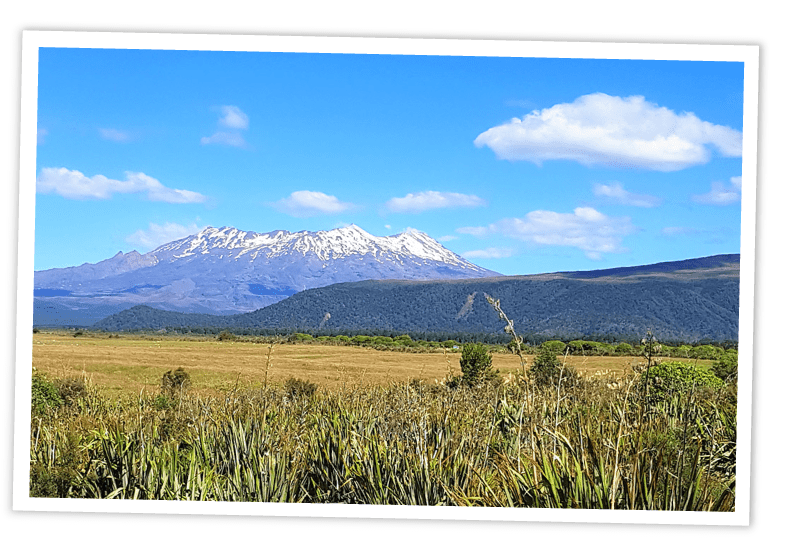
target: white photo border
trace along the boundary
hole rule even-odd
[[[23,31],[19,192],[19,236],[18,249],[13,491],[12,508],[17,511],[38,511],[257,516],[518,521],[696,525],[750,525],[750,495],[754,310],[759,48],[753,45],[716,45],[444,39],[277,36],[53,31]],[[328,504],[146,501],[31,498],[29,494],[30,446],[30,411],[32,348],[30,330],[33,324],[33,293],[38,74],[38,49],[44,47],[65,48],[331,53],[463,56],[744,62],[744,75],[739,327],[739,364],[737,438],[737,486],[734,512],[693,512],[442,507]]]

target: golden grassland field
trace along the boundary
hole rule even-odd
[[[232,501],[705,511],[709,513],[736,510],[737,353],[710,346],[694,348],[695,355],[716,353],[717,360],[660,358],[661,348],[651,339],[633,355],[605,356],[557,355],[546,346],[530,349],[465,344],[432,352],[408,341],[401,352],[325,342],[301,334],[280,342],[223,334],[213,337],[52,332],[33,332],[29,492],[32,497]]]
[[[450,371],[459,373],[459,351],[446,352],[408,353],[397,351],[381,351],[364,347],[312,344],[276,344],[270,350],[265,341],[220,341],[215,337],[126,336],[110,338],[104,333],[85,333],[77,337],[65,332],[40,332],[33,335],[33,366],[36,371],[54,378],[86,377],[104,392],[112,394],[159,390],[165,371],[181,367],[190,373],[194,390],[203,394],[229,390],[237,382],[244,387],[260,386],[264,380],[268,359],[270,364],[267,375],[272,382],[282,382],[292,377],[306,380],[330,388],[344,384],[360,384],[369,385],[418,380],[429,382],[444,381]],[[576,356],[567,357],[567,362],[583,376],[620,377],[631,372],[631,367],[642,363],[643,357],[619,356]],[[493,365],[503,375],[519,371],[520,359],[511,353],[494,353]],[[711,360],[697,360],[698,364],[707,365]]]

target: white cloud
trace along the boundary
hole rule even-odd
[[[391,230],[391,225],[387,224],[384,226],[387,230]]]
[[[432,191],[423,191],[425,192],[411,193],[401,198],[396,197],[389,200],[386,205],[391,212],[417,213],[432,209],[466,207],[474,207],[486,205],[486,201],[475,195],[468,195],[459,193]]]
[[[150,223],[147,230],[138,230],[134,233],[126,238],[126,242],[136,247],[140,247],[142,252],[151,250],[163,244],[177,240],[200,232],[203,228],[194,223],[185,226],[176,223],[168,222],[161,225],[153,223]]]
[[[457,238],[459,237],[450,235],[445,235],[435,239],[439,242],[447,242],[459,239]]]
[[[624,252],[621,243],[623,237],[632,233],[636,230],[628,217],[610,217],[590,207],[578,207],[571,213],[562,213],[539,210],[530,212],[522,218],[509,218],[503,219],[486,227],[459,228],[458,232],[479,236],[487,236],[491,234],[499,234],[509,238],[540,245],[575,247],[581,249],[590,259],[600,259],[602,254]]]
[[[101,175],[89,177],[78,171],[65,168],[43,168],[37,180],[37,192],[45,194],[54,193],[69,199],[108,199],[114,194],[145,193],[148,200],[156,202],[179,203],[199,203],[208,200],[206,196],[196,192],[185,190],[168,188],[155,179],[143,173],[125,172],[126,180],[114,180]]]
[[[249,128],[249,117],[240,109],[236,106],[229,105],[231,106],[222,106],[221,108],[223,115],[219,120],[219,124],[224,127],[245,130]]]
[[[613,182],[609,185],[603,184],[598,184],[594,186],[594,192],[595,196],[606,197],[613,199],[617,203],[625,205],[649,208],[657,206],[662,202],[660,198],[654,196],[642,194],[635,194],[625,190],[622,184],[618,182]]]
[[[719,205],[728,205],[740,201],[741,197],[741,176],[730,178],[731,185],[727,186],[720,182],[712,182],[711,186],[711,190],[707,193],[699,195],[692,195],[692,200],[700,204]]]
[[[46,136],[48,135],[48,131],[44,128],[37,128],[37,144],[40,145],[44,143],[45,141]]]
[[[514,255],[514,250],[509,248],[497,248],[491,247],[480,250],[474,250],[465,252],[460,256],[470,259],[495,259],[508,257]]]
[[[130,135],[126,132],[114,129],[109,129],[99,128],[98,130],[102,138],[106,140],[120,142],[125,142],[130,140]]]
[[[291,193],[289,197],[268,204],[279,211],[292,216],[301,218],[329,214],[334,214],[343,212],[352,209],[355,205],[341,201],[334,196],[316,191],[301,190]]]
[[[201,138],[201,145],[217,144],[243,148],[248,145],[241,132],[249,128],[249,117],[240,109],[236,106],[230,105],[219,107],[223,115],[218,120],[218,126],[222,129],[209,136]]]
[[[246,142],[240,133],[236,132],[231,132],[219,131],[210,136],[201,138],[201,144],[205,145],[214,144],[218,144],[239,147],[246,147]]]
[[[742,152],[742,133],[732,128],[703,121],[692,113],[678,113],[647,101],[641,95],[624,98],[598,93],[581,96],[572,103],[558,104],[546,109],[532,111],[522,119],[517,118],[483,132],[473,141],[477,147],[489,146],[500,159],[529,161],[540,165],[547,160],[572,160],[587,166],[602,166],[616,168],[639,168],[663,171],[673,171],[708,162],[711,156],[711,146],[725,157],[740,157]]]

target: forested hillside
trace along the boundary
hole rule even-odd
[[[448,281],[370,281],[337,284],[301,292],[276,304],[249,313],[230,316],[185,315],[148,308],[134,308],[105,319],[95,326],[107,330],[212,327],[255,330],[262,329],[297,330],[308,332],[366,331],[478,333],[496,333],[502,331],[503,325],[485,299],[487,295],[498,299],[519,333],[558,338],[608,336],[631,339],[651,330],[661,338],[688,342],[704,340],[738,340],[739,265],[737,256],[718,256],[685,262],[612,270],[608,273],[588,272]]]

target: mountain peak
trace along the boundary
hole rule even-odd
[[[144,255],[133,252],[116,256],[100,263],[35,275],[35,288],[60,289],[78,292],[86,301],[113,304],[144,304],[195,312],[239,312],[253,310],[275,302],[301,290],[343,282],[389,279],[419,280],[473,278],[499,275],[471,263],[452,252],[421,231],[410,229],[394,236],[375,236],[355,224],[329,230],[292,232],[285,230],[257,233],[228,226],[204,228],[196,234],[165,244]]]
[[[355,236],[367,238],[374,238],[371,234],[354,224],[350,224],[345,226],[336,228],[329,230],[316,231],[314,234],[322,236],[336,236],[340,235]]]
[[[278,230],[267,233],[259,233],[244,231],[228,226],[218,228],[206,227],[197,234],[163,245],[152,252],[161,260],[173,261],[179,259],[211,254],[222,259],[226,256],[235,253],[236,258],[246,255],[273,257],[289,254],[312,255],[323,261],[346,257],[367,256],[400,262],[413,257],[423,260],[440,262],[479,273],[485,271],[461,258],[444,247],[434,239],[423,232],[413,228],[408,228],[399,234],[386,237],[375,236],[354,224],[329,230],[292,232],[284,230]]]

